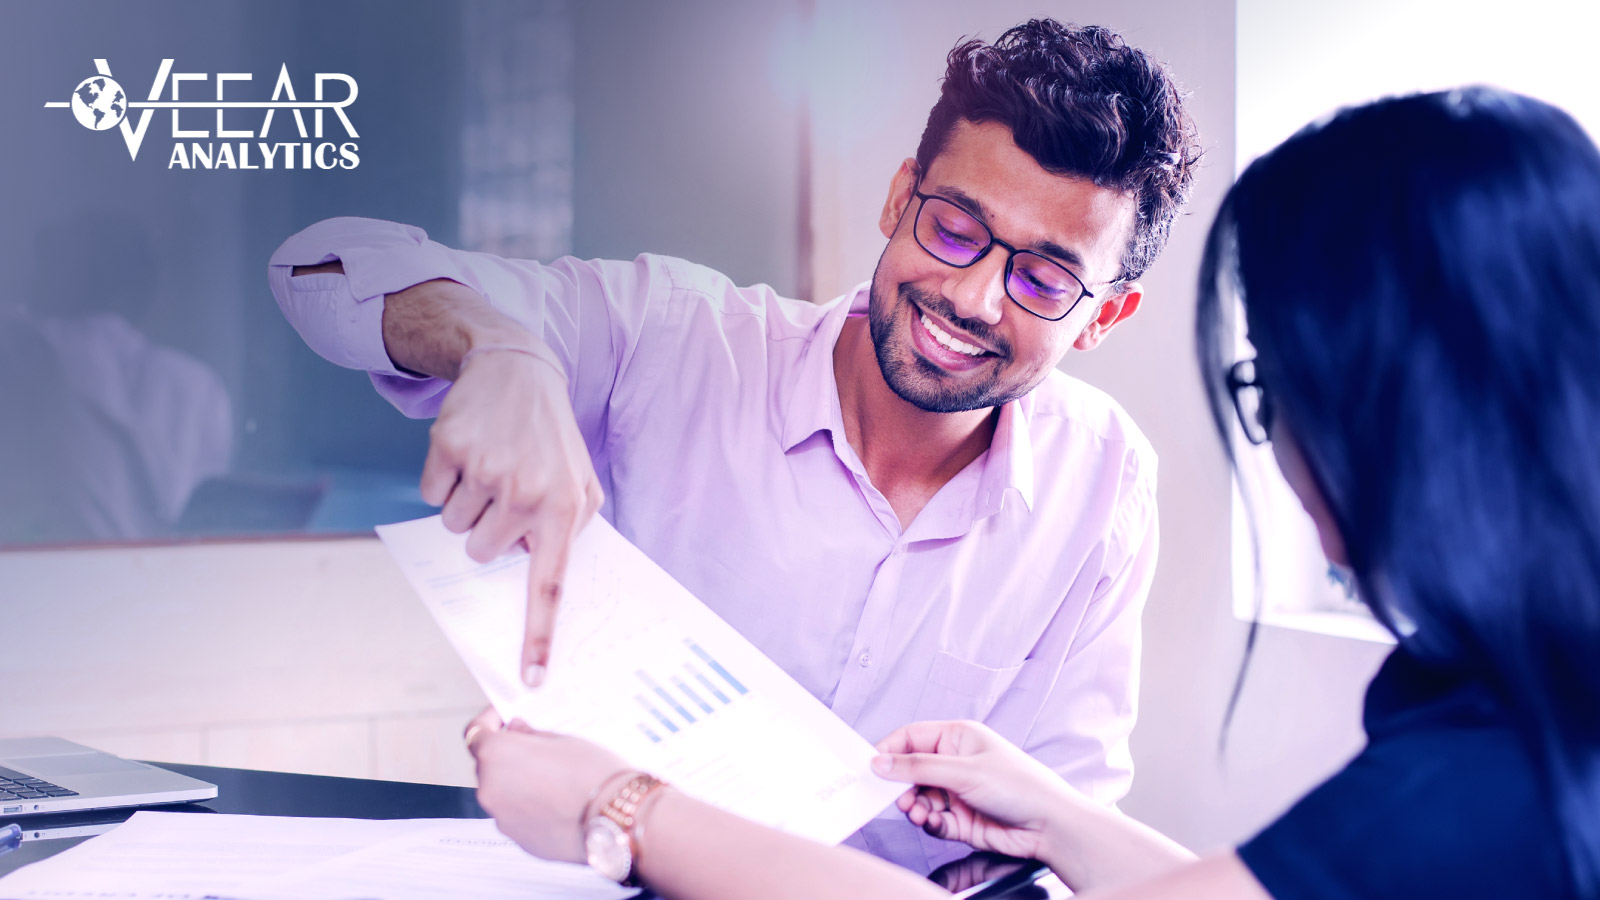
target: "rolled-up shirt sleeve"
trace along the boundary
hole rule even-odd
[[[447,278],[475,289],[492,305],[541,338],[551,348],[568,375],[569,392],[585,439],[599,440],[618,381],[625,376],[652,309],[652,294],[670,290],[670,278],[661,259],[644,255],[631,262],[560,260],[547,264],[452,249],[429,239],[421,228],[388,221],[348,217],[323,220],[288,238],[269,261],[269,285],[286,318],[313,350],[336,365],[367,371],[379,393],[410,417],[435,416],[450,386],[446,380],[408,373],[395,366],[385,348],[382,325],[384,296],[432,279]],[[292,267],[315,265],[339,259],[345,272],[292,276]]]

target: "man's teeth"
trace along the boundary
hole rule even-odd
[[[982,356],[987,352],[983,349],[967,343],[955,338],[943,330],[924,313],[920,318],[921,322],[938,343],[950,350],[970,356]]]

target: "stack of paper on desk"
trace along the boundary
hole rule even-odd
[[[528,855],[485,820],[358,820],[140,812],[112,831],[0,879],[0,895],[10,900],[100,900],[198,900],[217,897],[232,900],[417,900],[446,897],[504,900],[551,897],[617,900],[632,893],[583,866],[545,861]]]
[[[528,559],[523,553],[480,565],[465,553],[465,536],[449,533],[438,516],[379,528],[379,534],[503,719],[521,718],[535,728],[582,736],[706,801],[750,819],[820,841],[836,844],[888,806],[905,787],[882,779],[870,771],[873,747],[598,516],[572,546],[546,681],[538,690],[525,689],[517,676],[526,610]]]

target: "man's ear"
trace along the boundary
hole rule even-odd
[[[892,178],[888,195],[880,217],[880,230],[885,238],[892,238],[905,211],[910,202],[918,180],[917,165],[914,158],[907,158],[901,164]]]
[[[1142,285],[1136,281],[1121,286],[1118,292],[1104,301],[1099,308],[1095,316],[1086,326],[1074,342],[1073,347],[1079,350],[1091,350],[1098,346],[1104,338],[1113,328],[1133,315],[1139,308],[1142,302]]]

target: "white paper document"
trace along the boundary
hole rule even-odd
[[[438,819],[377,820],[220,815],[140,811],[114,830],[0,878],[0,896],[12,900],[201,900],[206,897],[233,900],[410,900],[421,897],[577,897],[616,900],[631,893],[583,866],[549,862],[531,857],[497,831],[491,821]]]
[[[117,828],[0,879],[0,896],[17,900],[39,898],[202,898],[237,888],[252,879],[275,876],[418,828],[416,821],[392,820],[308,819],[289,821],[297,827],[282,829],[285,820],[279,818],[140,811]]]
[[[545,684],[533,691],[523,687],[517,675],[526,611],[528,560],[525,554],[509,555],[482,565],[465,552],[465,536],[449,533],[437,516],[378,528],[379,534],[503,719],[521,718],[534,728],[583,736],[701,799],[752,820],[819,841],[837,844],[891,803],[906,787],[880,778],[869,769],[874,748],[600,517],[596,517],[572,546]]]
[[[352,898],[381,898],[385,900],[436,900],[444,897],[477,900],[533,900],[537,898],[599,898],[619,900],[637,892],[614,883],[586,866],[552,862],[533,857],[497,830],[492,820],[461,820],[418,830],[268,881],[254,882],[241,889],[241,900],[348,900]]]

